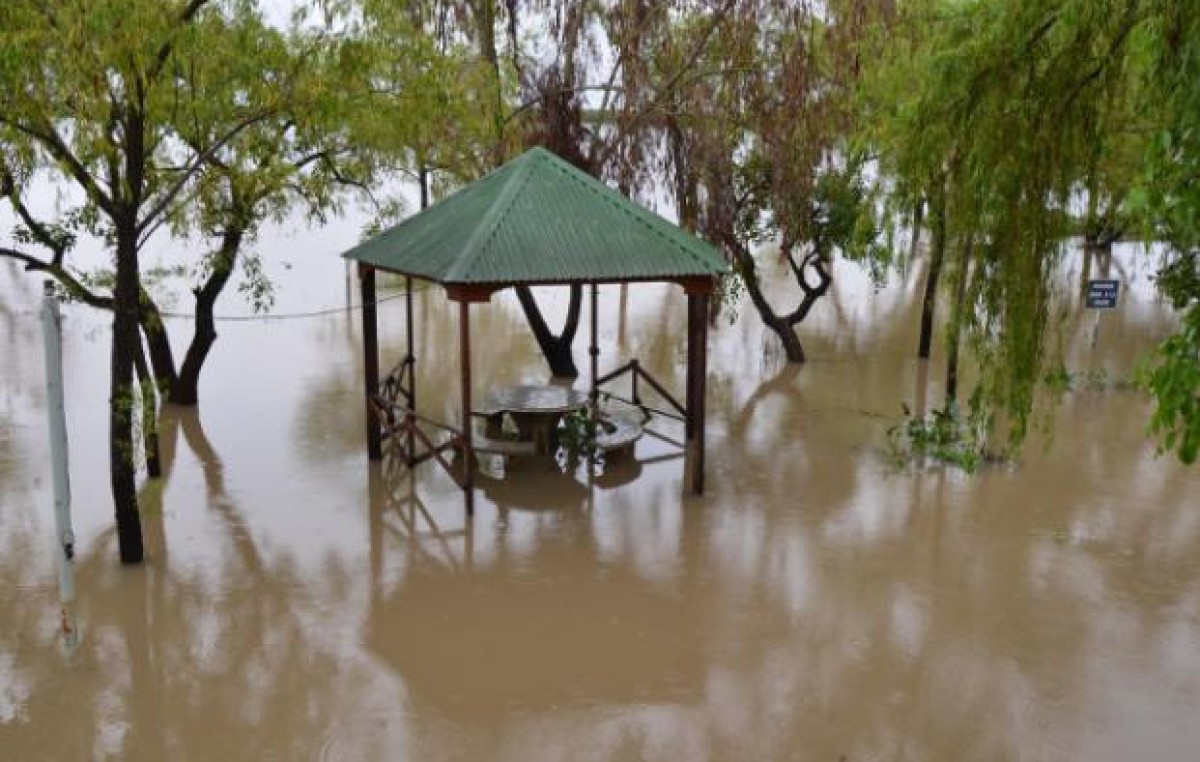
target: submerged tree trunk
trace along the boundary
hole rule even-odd
[[[169,399],[177,379],[177,374],[174,356],[161,313],[147,292],[142,291],[140,295],[139,320],[142,333],[145,337],[146,347],[157,386]]]
[[[787,361],[793,363],[802,363],[806,361],[806,355],[795,327],[805,319],[819,299],[826,294],[832,282],[832,276],[828,270],[828,264],[817,250],[809,254],[797,265],[788,245],[784,247],[784,255],[803,294],[801,302],[791,313],[779,314],[770,304],[763,293],[758,279],[756,262],[750,252],[741,242],[727,236],[725,242],[728,249],[732,251],[752,303],[764,323],[780,339]],[[814,285],[809,283],[805,273],[806,269],[811,269],[817,274],[818,282]]]
[[[158,396],[155,380],[149,371],[140,339],[134,355],[134,365],[140,390],[141,406],[141,423],[143,447],[148,476],[156,479],[162,476],[161,460],[159,451]]]
[[[553,376],[567,378],[576,378],[579,374],[572,353],[572,346],[579,324],[583,294],[581,285],[573,283],[570,287],[569,305],[564,326],[560,334],[554,335],[549,328],[528,286],[518,286],[515,290],[522,309]]]
[[[118,222],[113,334],[111,362],[110,405],[110,479],[115,511],[120,559],[123,564],[137,564],[142,562],[144,554],[140,516],[138,510],[134,462],[133,411],[133,382],[135,354],[140,347],[138,336],[139,324],[138,252],[136,246],[136,229],[131,221]]]
[[[926,281],[922,307],[918,353],[919,358],[927,360],[930,356],[932,333],[936,307],[937,289],[943,262],[946,244],[946,225],[944,199],[938,196],[930,210],[932,237],[929,268]]]
[[[170,401],[174,404],[192,406],[198,404],[198,385],[201,371],[208,355],[218,336],[215,327],[214,310],[216,302],[232,275],[243,236],[242,228],[235,226],[224,234],[220,250],[216,254],[209,277],[202,286],[193,290],[195,300],[194,333],[175,383],[171,388]]]
[[[803,363],[807,360],[801,341],[793,326],[784,320],[773,315],[769,317],[763,316],[765,325],[780,339],[787,360],[791,363]]]

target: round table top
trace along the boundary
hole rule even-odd
[[[562,413],[583,408],[587,404],[588,396],[586,392],[567,387],[551,385],[519,385],[508,387],[500,387],[490,392],[483,407],[483,412],[490,413],[510,412],[515,413]]]

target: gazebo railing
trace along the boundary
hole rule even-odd
[[[670,418],[687,423],[689,413],[662,384],[640,365],[636,358],[596,379],[597,393],[608,399],[613,399],[642,410],[644,423],[650,419],[652,414]],[[639,387],[639,380],[645,381],[675,412],[666,410],[646,404],[642,399]],[[628,373],[631,378],[631,399],[623,397],[610,391],[599,389],[602,386],[623,376]]]
[[[394,402],[399,398],[403,397],[406,405],[410,408],[414,406],[414,395],[412,390],[413,382],[413,373],[415,369],[415,358],[411,355],[407,355],[397,364],[379,384],[379,394],[386,400]]]
[[[449,450],[464,450],[464,440],[462,432],[457,428],[422,415],[408,407],[387,399],[380,395],[373,395],[371,402],[383,438],[386,443],[385,454],[410,468],[432,459],[439,463],[459,486],[463,485],[464,476],[445,458],[444,453]],[[448,440],[436,444],[429,433],[422,428],[421,423],[451,435]],[[462,463],[468,463],[468,458],[464,455]],[[424,447],[423,451],[418,452],[418,447]]]
[[[402,547],[413,552],[415,556],[457,573],[461,571],[463,565],[451,543],[458,540],[463,540],[462,555],[466,564],[470,564],[470,524],[458,529],[443,528],[429,511],[418,493],[414,476],[409,472],[404,474],[392,473],[384,476],[385,500],[378,513],[379,528],[402,542]]]

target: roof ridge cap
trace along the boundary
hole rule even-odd
[[[462,247],[463,256],[443,275],[444,282],[459,282],[471,268],[479,256],[482,245],[491,239],[505,217],[518,191],[526,182],[532,171],[532,161],[527,161],[513,166],[513,172],[506,180],[496,200],[487,211],[480,223]]]

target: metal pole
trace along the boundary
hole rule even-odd
[[[66,648],[73,648],[78,640],[73,608],[75,597],[73,563],[75,538],[73,532],[70,509],[71,500],[69,476],[67,436],[62,368],[61,317],[52,282],[46,281],[41,318],[42,317],[47,388],[47,403],[55,513],[55,538],[61,610],[61,634]]]

